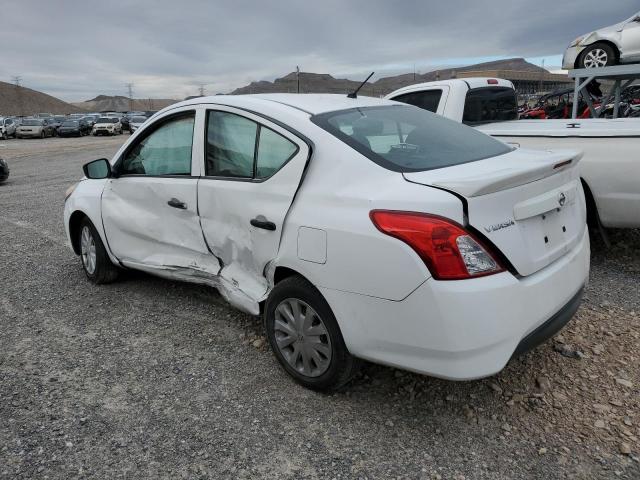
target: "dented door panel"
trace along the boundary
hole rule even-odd
[[[253,302],[253,306],[232,301],[237,306],[253,313],[259,313],[258,305],[268,294],[269,285],[265,273],[267,267],[277,256],[286,217],[301,181],[310,153],[309,146],[302,140],[286,130],[249,113],[229,108],[228,112],[238,114],[263,125],[290,140],[298,146],[298,151],[282,168],[266,180],[261,180],[202,177],[198,183],[198,199],[200,220],[206,241],[211,251],[218,259],[221,266],[219,282],[227,289],[226,295],[242,293],[241,298],[248,297]],[[275,229],[259,228],[265,222],[271,222]]]
[[[220,269],[219,261],[208,251],[202,232],[197,211],[197,178],[168,178],[136,176],[113,179],[108,181],[102,196],[102,215],[109,247],[115,256],[125,265],[155,269],[188,269],[208,275],[217,275]],[[168,204],[173,198],[184,203],[185,208],[175,208]]]

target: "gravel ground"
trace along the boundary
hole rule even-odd
[[[229,308],[216,292],[209,289],[132,273],[113,285],[95,287],[85,280],[79,261],[65,245],[62,215],[64,189],[81,175],[80,166],[86,161],[112,154],[127,136],[110,138],[52,139],[0,142],[0,154],[10,162],[11,178],[0,189],[0,478],[22,479],[123,478],[337,478],[547,479],[640,478],[640,231],[612,231],[613,247],[607,251],[596,241],[591,280],[583,307],[560,336],[509,364],[498,376],[480,381],[453,383],[368,364],[347,391],[329,396],[305,390],[288,379],[265,346],[258,320]]]

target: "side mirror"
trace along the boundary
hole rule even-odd
[[[83,166],[83,171],[86,177],[90,179],[99,179],[110,178],[112,174],[111,166],[108,160],[104,158],[101,158],[88,163]]]

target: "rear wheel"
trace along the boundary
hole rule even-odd
[[[614,50],[610,45],[603,43],[597,43],[587,47],[581,55],[579,64],[583,68],[600,68],[615,65],[617,60],[616,54]]]
[[[83,268],[87,277],[92,283],[99,284],[109,283],[115,280],[118,275],[118,268],[111,262],[100,237],[94,226],[88,218],[84,218],[81,223],[78,233],[78,244],[80,248],[80,255]]]
[[[308,388],[321,391],[334,391],[348,383],[358,370],[361,362],[350,354],[346,347],[337,322],[327,302],[316,288],[309,282],[300,276],[291,276],[281,281],[274,287],[267,300],[264,313],[264,322],[268,340],[276,357],[286,372],[302,385]]]

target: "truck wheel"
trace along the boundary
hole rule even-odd
[[[583,68],[600,68],[617,64],[617,58],[616,53],[612,47],[605,43],[595,43],[587,48],[581,55],[579,64]]]
[[[303,277],[295,275],[287,278],[275,285],[267,300],[264,311],[264,320],[267,337],[274,354],[284,370],[300,384],[311,389],[321,391],[335,391],[350,381],[360,367],[361,361],[350,355],[346,347],[337,322],[327,302],[318,290]]]

